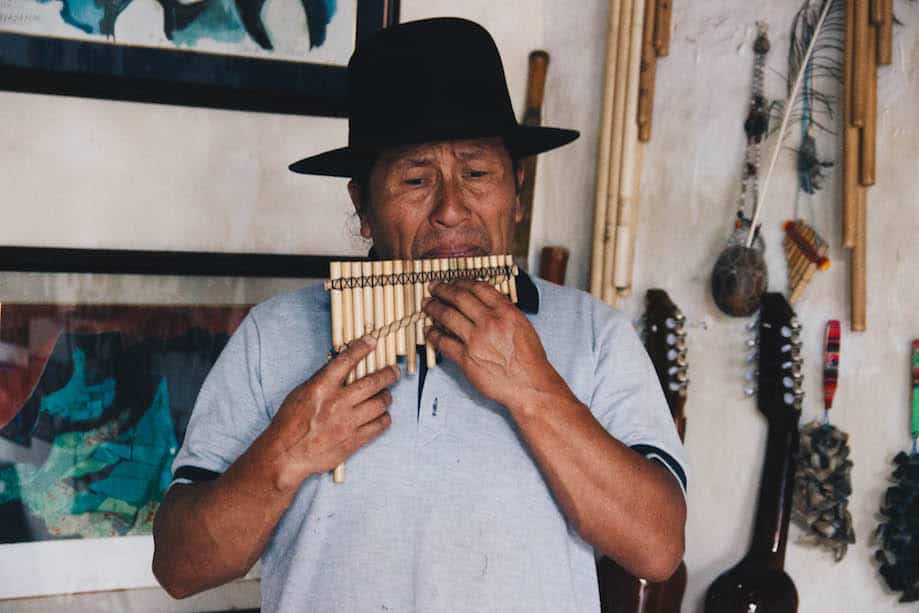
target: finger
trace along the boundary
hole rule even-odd
[[[384,412],[376,418],[360,426],[355,433],[350,442],[350,448],[348,455],[353,454],[358,449],[384,432],[392,424],[391,416],[388,412]]]
[[[440,352],[449,359],[458,364],[459,364],[463,354],[464,346],[460,341],[435,328],[429,328],[425,336],[426,340],[431,343],[435,350]]]
[[[325,372],[324,377],[330,377],[339,384],[343,384],[348,374],[357,367],[358,363],[373,351],[378,341],[370,335],[365,336],[350,344],[340,353],[327,364],[324,369]]]
[[[454,307],[474,323],[486,314],[487,306],[469,289],[472,282],[464,281],[459,281],[451,284],[441,283],[433,284],[430,291],[432,296]]]
[[[393,400],[390,390],[382,390],[381,392],[355,406],[350,418],[355,430],[358,429],[365,424],[374,420],[387,411],[391,405]]]
[[[464,341],[472,334],[474,327],[474,323],[453,307],[437,299],[433,299],[426,304],[423,308],[424,312],[458,338]]]
[[[377,394],[382,390],[395,383],[401,377],[401,369],[397,366],[389,366],[376,371],[345,386],[345,400],[353,406],[370,398]]]
[[[466,280],[462,280],[455,283],[454,285],[467,291],[487,307],[492,309],[507,301],[506,297],[497,290],[490,284],[480,281]]]

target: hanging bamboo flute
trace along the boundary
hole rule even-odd
[[[593,240],[591,267],[591,294],[598,298],[602,296],[604,249],[606,238],[605,230],[607,226],[606,216],[611,153],[614,100],[617,87],[616,76],[620,11],[621,0],[610,0],[608,10],[608,27],[605,84],[600,123],[600,139],[598,157]]]
[[[851,122],[854,126],[861,128],[865,125],[867,110],[867,100],[866,91],[868,64],[868,31],[870,27],[869,20],[869,0],[854,0],[853,14],[854,18],[854,45],[853,88],[852,93],[853,111]]]
[[[843,179],[843,245],[847,248],[855,247],[856,217],[859,163],[860,137],[859,129],[854,125],[854,50],[855,28],[855,0],[846,0],[846,29],[845,33],[843,79],[844,85],[843,105],[844,109],[843,118],[844,127],[843,134],[843,150],[844,154]]]
[[[672,0],[648,0],[656,4],[655,11],[654,44],[658,57],[665,57],[669,55],[669,51],[671,35]]]
[[[879,65],[890,65],[893,61],[893,0],[881,0],[881,20],[878,26],[877,61]]]
[[[657,61],[657,51],[654,44],[656,16],[659,8],[656,0],[645,0],[645,10],[642,40],[642,46],[640,72],[638,116],[637,120],[639,128],[639,141],[648,142],[651,136],[652,120]]]
[[[609,304],[614,304],[616,299],[613,282],[620,200],[620,185],[623,154],[623,137],[626,121],[626,99],[629,70],[629,54],[630,50],[632,14],[638,0],[624,0],[620,8],[617,43],[618,47],[617,55],[615,89],[612,122],[611,152],[609,166],[606,209],[606,227],[604,248],[601,296],[603,300]]]
[[[866,79],[864,84],[866,104],[865,119],[861,134],[861,152],[860,183],[865,186],[873,186],[876,181],[876,145],[877,123],[877,28],[873,26],[868,28],[867,71],[865,75]]]
[[[641,145],[638,139],[638,124],[636,119],[641,61],[644,14],[641,5],[642,0],[636,0],[632,12],[626,111],[626,123],[623,136],[622,166],[619,190],[619,211],[616,235],[615,261],[613,271],[613,288],[616,293],[608,302],[614,305],[618,297],[630,296],[632,279],[632,246],[636,233],[639,192],[638,188],[641,165]]]

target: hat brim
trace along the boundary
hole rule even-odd
[[[291,171],[302,174],[351,178],[364,171],[368,162],[376,155],[377,151],[358,151],[348,147],[343,147],[299,160],[289,165]],[[519,159],[542,153],[566,145],[579,137],[579,132],[575,130],[537,126],[518,125],[508,133],[501,135],[504,139],[512,158]],[[406,142],[399,145],[409,145],[414,143]]]

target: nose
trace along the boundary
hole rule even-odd
[[[466,205],[465,198],[461,188],[453,178],[445,178],[440,183],[435,198],[435,205],[431,215],[432,224],[444,227],[455,227],[466,221],[470,215],[470,211]]]

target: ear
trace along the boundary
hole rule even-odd
[[[522,192],[523,183],[525,179],[524,167],[520,164],[518,165],[515,178],[515,194],[514,217],[515,223],[519,223],[523,220],[524,214],[523,207],[520,200],[520,196]]]
[[[360,230],[361,236],[366,239],[372,239],[372,233],[368,218],[362,186],[352,179],[349,181],[347,186],[350,198],[361,223]]]

